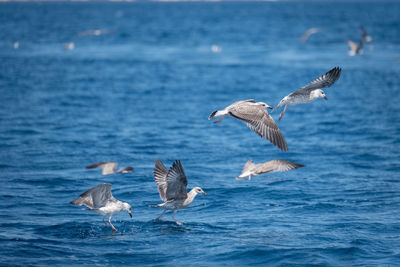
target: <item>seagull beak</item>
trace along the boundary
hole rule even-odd
[[[325,95],[324,98],[325,100],[329,100],[328,99]]]
[[[132,218],[132,213],[130,211],[128,212],[131,218]]]
[[[267,105],[266,108],[267,106],[267,108],[272,110],[273,108],[272,107]]]
[[[207,193],[203,191],[202,193],[205,195],[209,195]]]

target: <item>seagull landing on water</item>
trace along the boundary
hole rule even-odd
[[[324,91],[319,88],[326,88],[331,86],[339,79],[341,72],[341,68],[336,67],[331,70],[325,74],[321,76],[312,82],[283,98],[278,105],[273,108],[275,109],[279,107],[284,106],[282,113],[280,115],[279,120],[281,120],[284,115],[286,110],[288,106],[291,106],[299,104],[306,104],[311,102],[318,98],[323,98],[327,101]]]
[[[248,176],[248,180],[251,180],[251,176],[255,176],[266,173],[273,172],[284,172],[302,167],[305,165],[289,162],[290,161],[281,160],[277,159],[279,160],[272,160],[264,163],[256,164],[254,164],[251,159],[245,164],[241,174],[236,178],[238,179],[242,179]]]
[[[273,144],[279,148],[284,151],[288,150],[287,144],[280,130],[271,116],[267,112],[266,108],[273,109],[265,103],[261,102],[256,102],[252,99],[248,100],[244,100],[240,101],[234,103],[222,110],[216,110],[209,116],[209,120],[210,120],[216,117],[222,117],[213,123],[218,123],[222,121],[225,116],[231,116],[236,118],[245,122],[249,128],[260,136],[268,140]]]
[[[187,193],[187,185],[188,183],[182,165],[180,161],[175,161],[169,171],[168,171],[160,160],[155,161],[154,175],[154,179],[158,186],[159,193],[161,200],[165,202],[151,207],[159,207],[164,209],[161,215],[157,217],[159,221],[168,209],[173,211],[172,217],[178,225],[182,225],[182,223],[176,220],[174,216],[177,210],[185,208],[189,206],[195,198],[197,194],[201,194],[208,195],[199,187],[195,187],[191,189],[189,193]]]
[[[129,167],[120,168],[119,170],[115,171],[116,166],[117,168],[118,163],[114,162],[101,162],[99,163],[87,166],[86,165],[86,169],[101,168],[102,170],[102,175],[108,175],[118,173],[128,173],[133,171],[134,169],[133,167],[127,166]]]
[[[358,44],[350,40],[347,40],[348,46],[349,44],[350,50],[348,51],[348,55],[350,56],[361,55],[363,53],[362,46],[363,48],[363,43],[362,39],[360,39]]]
[[[112,225],[111,220],[112,215],[116,214],[124,210],[128,211],[128,213],[132,219],[131,207],[129,204],[118,200],[113,197],[111,191],[111,184],[105,183],[92,188],[83,193],[76,199],[70,202],[70,204],[78,206],[82,206],[83,205],[89,208],[90,210],[102,215],[105,226],[107,226],[107,224],[104,220],[105,215],[109,217],[108,223],[109,223],[111,227],[113,232],[118,230]]]

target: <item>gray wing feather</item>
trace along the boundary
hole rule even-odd
[[[316,89],[324,88],[332,86],[339,78],[341,73],[341,68],[337,67],[335,67],[329,71],[325,74],[319,77],[315,80],[307,85],[299,89],[290,95],[292,95],[308,93]]]
[[[243,173],[249,170],[251,166],[252,166],[254,165],[252,161],[253,160],[248,160],[250,161],[247,161],[243,168],[242,173]]]
[[[233,106],[229,109],[230,115],[241,120],[245,121],[247,125],[251,130],[255,132],[260,136],[267,139],[273,144],[279,148],[284,151],[288,150],[287,144],[279,128],[273,119],[268,113],[263,106],[259,105],[250,105],[246,103],[240,103],[239,105]]]
[[[256,164],[256,168],[255,166],[254,171],[256,174],[259,174],[271,172],[284,172],[302,167],[304,167],[304,165],[291,162],[283,160],[272,160],[267,162],[259,164]]]
[[[106,205],[108,201],[113,201],[114,199],[111,192],[111,184],[105,183],[106,184],[101,184],[95,187],[90,189],[83,193],[76,199],[69,203],[75,205],[79,206],[84,205],[89,208],[92,209],[98,209],[105,206]]]
[[[167,177],[167,182],[166,197],[167,201],[172,200],[186,199],[187,197],[187,185],[188,183],[181,162],[178,160],[173,163],[173,165],[168,172]]]
[[[165,201],[163,202],[167,201],[166,195],[167,183],[167,177],[168,171],[160,160],[157,160],[155,164],[154,173],[154,179],[158,186],[158,189],[161,200]]]

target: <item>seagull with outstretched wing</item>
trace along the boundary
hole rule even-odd
[[[286,110],[288,106],[293,106],[299,104],[306,104],[311,102],[318,98],[323,98],[327,101],[327,98],[324,92],[321,88],[326,88],[332,86],[339,78],[341,74],[341,68],[335,67],[326,73],[307,85],[284,97],[277,106],[273,107],[275,109],[279,107],[284,106],[284,108],[280,115],[279,120],[281,120],[284,115]]]
[[[304,167],[304,165],[278,159],[274,160],[258,164],[254,164],[252,160],[249,160],[244,166],[242,172],[237,178],[238,179],[242,179],[246,177],[250,180],[251,176],[255,176],[266,173],[273,172],[284,172],[288,171],[302,167]]]
[[[230,105],[222,110],[216,110],[209,116],[209,120],[210,120],[216,117],[222,117],[213,123],[218,123],[222,121],[225,116],[231,116],[236,118],[245,122],[250,129],[256,133],[261,137],[266,139],[283,151],[287,151],[288,149],[287,144],[279,128],[273,119],[269,114],[266,108],[272,109],[270,106],[263,102],[256,102],[253,99],[238,101]]]
[[[175,161],[170,169],[171,170],[167,170],[161,161],[157,160],[155,163],[154,174],[154,179],[158,186],[159,195],[161,199],[164,203],[152,206],[153,207],[159,207],[164,209],[161,215],[157,217],[159,221],[168,209],[173,211],[172,217],[178,225],[182,225],[182,223],[176,220],[174,216],[177,210],[185,208],[189,206],[195,198],[197,194],[201,194],[208,195],[199,187],[194,187],[187,194],[187,186],[188,182],[182,165],[179,160]]]
[[[130,217],[132,217],[131,206],[127,203],[118,200],[112,196],[111,189],[111,184],[105,183],[106,184],[101,184],[88,190],[83,193],[77,198],[69,203],[76,206],[81,206],[83,205],[89,208],[90,210],[102,215],[104,224],[107,226],[106,222],[104,221],[104,217],[106,216],[110,217],[108,221],[113,231],[113,232],[118,230],[112,225],[111,220],[112,215],[116,214],[124,210],[128,211]]]
[[[101,162],[99,163],[94,164],[87,166],[86,165],[86,169],[100,168],[102,169],[102,175],[108,175],[118,173],[128,173],[133,171],[134,169],[134,168],[130,166],[122,168],[116,171],[115,170],[118,164],[119,163],[113,162]]]

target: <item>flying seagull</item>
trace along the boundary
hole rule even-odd
[[[256,133],[260,136],[268,140],[273,144],[279,148],[284,151],[288,150],[287,144],[280,130],[271,116],[267,112],[266,108],[273,109],[265,103],[261,102],[256,102],[252,99],[248,100],[244,100],[236,102],[227,107],[221,111],[217,110],[212,113],[209,117],[209,120],[214,119],[213,118],[222,116],[223,117],[213,123],[218,123],[222,121],[225,116],[231,116],[243,121],[246,122],[247,126]]]
[[[83,193],[76,199],[70,202],[70,204],[78,206],[82,206],[83,205],[89,208],[90,210],[102,215],[105,226],[107,226],[107,224],[104,220],[105,215],[109,217],[108,221],[111,227],[113,232],[118,230],[112,225],[111,220],[112,215],[116,214],[124,210],[128,211],[128,213],[132,219],[131,207],[129,204],[118,200],[113,197],[111,191],[111,184],[105,183],[92,188]]]
[[[251,176],[255,176],[266,173],[273,172],[284,172],[302,167],[305,165],[290,162],[288,161],[276,159],[277,160],[273,160],[266,162],[258,164],[254,164],[252,160],[250,160],[245,164],[241,174],[236,178],[238,179],[242,179],[248,176],[248,180],[251,180]]]
[[[160,160],[155,161],[154,175],[154,179],[158,186],[159,195],[161,199],[164,203],[152,206],[153,207],[159,207],[164,209],[160,216],[157,217],[157,220],[160,220],[167,210],[173,210],[172,218],[178,225],[182,225],[182,223],[176,220],[174,216],[177,210],[185,208],[189,206],[195,198],[197,194],[201,194],[208,195],[199,187],[195,187],[191,189],[189,193],[187,193],[187,186],[188,182],[181,163],[179,160],[175,161],[169,171],[168,171]]]
[[[350,50],[348,52],[349,56],[355,56],[357,54],[361,55],[363,53],[362,49],[363,45],[363,43],[362,39],[360,39],[358,44],[350,40],[347,40],[348,46],[349,44]]]
[[[112,32],[112,31],[105,29],[95,29],[93,30],[89,30],[83,31],[76,33],[80,36],[89,36],[87,35],[99,36],[105,34],[111,34]]]
[[[128,173],[133,171],[134,169],[133,167],[127,166],[129,167],[120,168],[119,170],[115,171],[116,166],[117,168],[118,163],[114,162],[101,162],[99,163],[87,166],[86,165],[86,169],[101,168],[102,170],[102,175],[106,175],[118,173]]]
[[[275,109],[279,107],[284,106],[282,113],[280,115],[279,120],[281,120],[284,115],[286,110],[288,106],[291,106],[299,104],[306,104],[311,102],[318,98],[323,98],[327,101],[324,91],[319,88],[326,88],[331,86],[339,79],[341,72],[341,68],[335,67],[325,74],[319,77],[315,80],[307,85],[290,94],[282,99],[278,105],[273,108]]]
[[[321,32],[322,31],[318,28],[312,28],[308,29],[302,36],[301,39],[300,39],[302,43],[305,43],[311,35],[315,34],[316,33]]]
[[[372,41],[372,37],[368,35],[364,27],[362,26],[360,26],[360,28],[362,32],[362,39],[363,41],[368,43]]]

